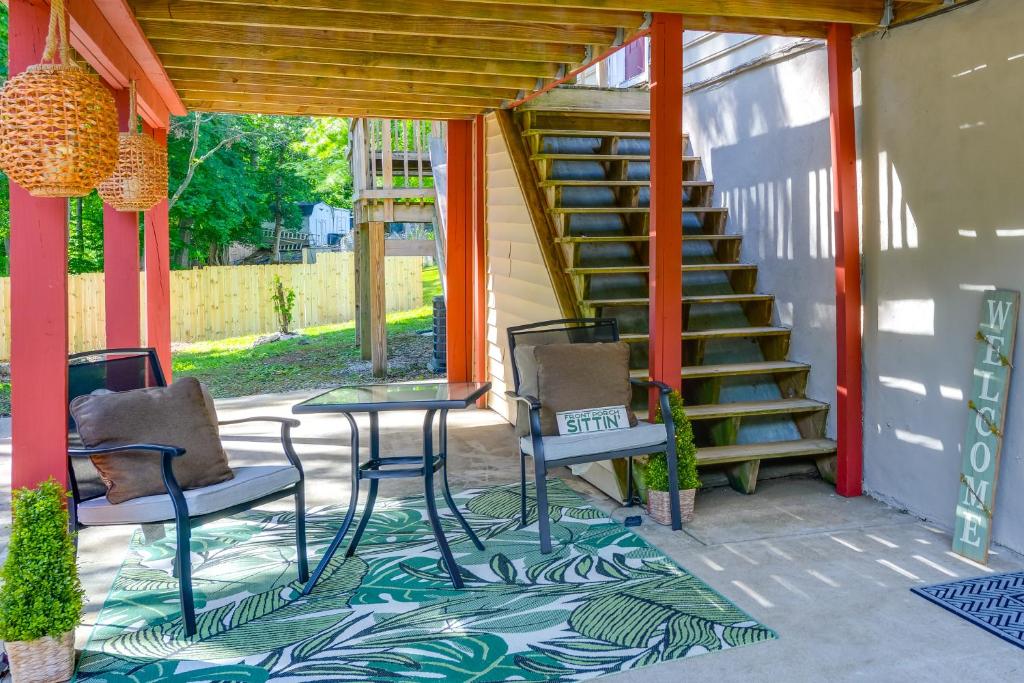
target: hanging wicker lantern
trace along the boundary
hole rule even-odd
[[[90,74],[72,62],[69,57],[64,0],[52,0],[50,22],[43,61],[52,61],[59,54],[58,62],[37,64],[8,80],[0,94],[0,168],[16,183],[36,197],[70,197],[86,195],[112,172],[117,156],[117,115],[113,97],[96,76]]]
[[[118,142],[118,158],[112,175],[101,183],[97,189],[104,202],[119,211],[146,211],[167,197],[168,177],[166,149],[150,136],[137,132],[135,105],[136,101],[135,84],[133,80],[130,85],[129,132],[120,132]]]

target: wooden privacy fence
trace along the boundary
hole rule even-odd
[[[316,264],[300,264],[214,267],[171,272],[171,334],[174,341],[185,342],[202,341],[276,331],[277,322],[270,296],[274,276],[279,275],[286,287],[294,288],[296,294],[293,324],[295,328],[347,322],[355,318],[353,254],[343,252],[318,255]],[[102,272],[68,276],[68,316],[70,353],[105,347],[104,277]],[[386,304],[388,313],[422,307],[422,257],[395,256],[385,258]],[[8,360],[10,348],[10,295],[9,278],[0,278],[0,359]],[[141,319],[145,325],[145,297],[143,293]],[[144,274],[140,274],[141,288],[145,288]]]

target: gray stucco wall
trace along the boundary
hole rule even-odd
[[[867,492],[950,529],[953,524],[973,350],[983,288],[1024,289],[1024,194],[1019,187],[1024,171],[1024,1],[983,0],[947,14],[857,41],[855,49],[861,193],[864,345],[864,477]],[[815,49],[735,76],[714,87],[688,94],[683,111],[695,153],[703,155],[721,202],[731,208],[730,230],[745,233],[743,259],[761,264],[758,290],[777,294],[777,319],[794,327],[792,358],[813,363],[808,394],[834,403],[835,371],[833,236],[831,225],[827,73],[825,49]],[[1010,395],[994,529],[995,541],[1024,553],[1024,406],[1024,376],[1017,377]],[[1014,363],[1021,368],[1024,351],[1018,350]]]

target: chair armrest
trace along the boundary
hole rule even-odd
[[[527,404],[531,410],[537,409],[538,411],[541,407],[541,402],[536,397],[528,395],[520,395],[512,391],[506,391],[505,394],[506,398]]]
[[[292,418],[288,418],[267,416],[255,416],[253,417],[242,418],[231,420],[219,421],[218,426],[232,425],[236,424],[261,421],[270,422],[274,422],[288,425],[293,428],[301,425],[300,421]]]
[[[94,455],[98,455],[131,451],[143,451],[158,452],[165,456],[174,457],[179,457],[184,455],[186,451],[182,448],[173,446],[157,444],[130,444],[116,446],[89,448],[74,448],[68,449],[68,453],[69,457],[90,457]]]
[[[291,436],[291,429],[300,426],[301,422],[297,419],[280,417],[264,416],[255,416],[251,417],[222,421],[218,421],[218,426],[232,425],[253,422],[271,422],[280,424],[281,428],[281,440],[283,451],[291,466],[295,467],[299,471],[300,479],[302,479],[304,475],[302,466],[297,454],[294,449]]]
[[[655,380],[645,380],[637,378],[630,378],[630,383],[635,386],[657,387],[662,395],[667,395],[671,393],[673,389],[665,383]]]

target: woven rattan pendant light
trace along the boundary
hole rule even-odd
[[[51,0],[50,21],[43,61],[8,80],[0,94],[0,167],[12,180],[36,197],[73,197],[87,194],[112,172],[116,160],[118,123],[113,97],[100,80],[72,62],[69,53],[64,0]]]
[[[136,102],[135,81],[130,83],[129,131],[119,133],[117,162],[113,174],[99,185],[98,191],[105,203],[120,211],[146,211],[163,199],[167,197],[168,178],[166,149],[156,142],[154,138],[136,130]]]

